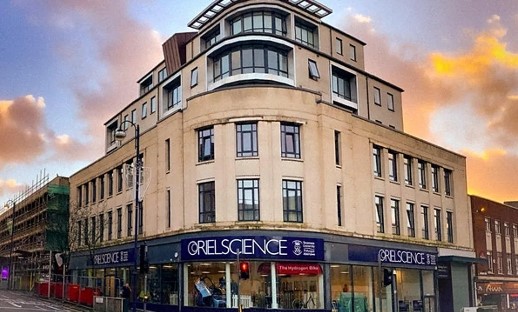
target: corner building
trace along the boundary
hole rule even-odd
[[[147,308],[189,310],[209,307],[236,308],[239,300],[245,309],[283,309],[304,308],[348,311],[456,311],[473,303],[471,263],[474,258],[472,234],[462,232],[471,225],[466,186],[466,158],[404,133],[401,97],[402,89],[367,72],[364,66],[365,43],[321,21],[333,11],[317,1],[214,1],[188,24],[195,32],[175,34],[163,44],[164,60],[139,80],[140,96],[106,122],[106,155],[71,177],[73,206],[91,205],[92,218],[103,219],[99,246],[94,253],[101,262],[92,260],[84,246],[78,245],[70,265],[77,277],[85,275],[104,277],[111,290],[122,281],[129,281],[133,263],[138,257],[133,247],[134,215],[134,187],[135,133],[127,120],[140,127],[139,146],[143,163],[138,230],[139,245],[148,245],[149,275],[139,274],[138,293],[147,288],[150,297]],[[120,143],[115,140],[115,131],[123,125],[129,135]],[[240,280],[238,262],[248,264],[249,278]],[[124,254],[124,261],[113,261],[112,254]],[[437,268],[440,264],[446,273],[439,277]]]

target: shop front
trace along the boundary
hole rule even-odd
[[[489,282],[476,282],[477,298],[480,306],[495,306],[500,311],[518,311],[518,282],[500,281],[493,281]]]
[[[324,283],[322,266],[324,258],[324,241],[320,239],[301,237],[273,236],[236,236],[234,237],[218,237],[183,239],[182,244],[181,255],[184,267],[184,301],[187,306],[231,308],[237,308],[240,303],[243,308],[288,309],[302,308],[324,309]],[[243,263],[245,268],[243,273]]]

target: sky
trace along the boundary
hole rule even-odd
[[[69,176],[104,155],[104,123],[138,96],[138,80],[163,59],[162,43],[176,32],[193,31],[186,25],[213,0],[0,0],[0,39],[0,202],[1,206],[44,176]],[[466,156],[467,166],[468,192],[498,202],[518,200],[518,80],[518,9],[518,0],[489,1],[485,0],[320,0],[334,12],[323,21],[365,42],[366,70],[371,73],[404,89],[403,98],[404,128],[407,133]]]

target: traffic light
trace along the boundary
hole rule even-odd
[[[139,266],[140,272],[141,274],[145,274],[149,272],[149,265],[147,257],[147,245],[140,245],[140,255],[139,259],[140,261]]]
[[[249,267],[249,262],[240,262],[240,279],[248,279],[249,277],[250,268]]]
[[[393,270],[391,269],[385,268],[383,271],[383,286],[386,286],[384,287],[391,285],[393,282]]]

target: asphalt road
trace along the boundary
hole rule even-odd
[[[55,302],[41,299],[35,296],[25,293],[21,292],[4,290],[0,290],[0,311],[5,312],[26,312],[34,311],[43,312],[54,312],[58,311],[63,312],[72,312],[81,311],[78,309],[64,305],[60,302]]]

